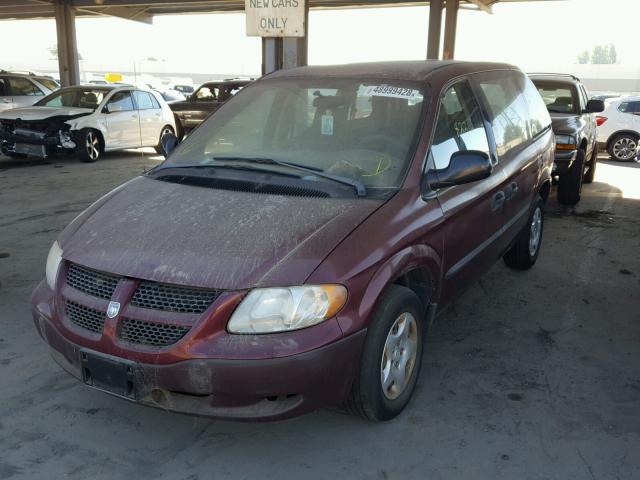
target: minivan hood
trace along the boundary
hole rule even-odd
[[[64,259],[96,270],[164,283],[223,289],[243,289],[259,286],[292,285],[303,283],[337,244],[384,202],[380,200],[363,199],[313,198],[262,194],[214,189],[170,183],[139,176],[109,198],[70,233],[60,235]]]
[[[88,108],[60,107],[26,107],[7,110],[1,113],[0,114],[0,119],[12,120],[19,119],[26,121],[41,120],[59,116],[75,116],[93,113],[93,109]]]

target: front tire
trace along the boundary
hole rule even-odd
[[[628,134],[619,134],[610,143],[608,150],[609,155],[615,160],[625,162],[633,161],[637,155],[638,143],[638,137]]]
[[[562,204],[572,206],[576,205],[580,201],[584,170],[585,153],[583,150],[579,150],[576,158],[567,172],[559,177],[558,192],[558,201]]]
[[[423,354],[424,332],[424,307],[414,292],[403,286],[391,285],[380,301],[379,305],[372,319],[367,333],[359,370],[356,375],[351,391],[345,405],[350,413],[372,421],[382,421],[389,420],[399,415],[409,402],[417,381]]]
[[[78,136],[78,156],[81,161],[90,163],[95,162],[101,157],[104,149],[100,136],[96,130],[90,129],[83,129]]]
[[[519,234],[510,250],[503,256],[503,260],[508,267],[518,270],[528,270],[536,263],[539,253],[542,240],[544,221],[544,201],[539,198],[530,215],[527,224]]]

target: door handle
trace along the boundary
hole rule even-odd
[[[498,209],[502,207],[505,202],[506,198],[506,194],[502,191],[498,191],[493,197],[491,201],[491,207],[492,211],[498,210]]]
[[[511,198],[518,190],[518,186],[516,182],[511,182],[506,189],[505,197],[507,200]]]

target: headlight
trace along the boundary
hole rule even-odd
[[[319,323],[336,315],[346,302],[347,296],[347,289],[340,285],[316,285],[314,286],[300,286],[281,288],[275,288],[255,289],[249,292],[235,311],[228,323],[228,332],[244,334],[269,333],[288,331],[305,328]]]
[[[575,137],[568,135],[556,135],[556,148],[559,150],[576,150],[577,146]]]
[[[55,288],[55,284],[58,271],[62,258],[63,251],[56,240],[51,247],[47,258],[46,265],[46,279],[47,283],[52,290]]]

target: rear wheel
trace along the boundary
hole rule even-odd
[[[79,141],[78,146],[78,154],[81,161],[86,162],[95,162],[100,158],[103,152],[103,147],[100,136],[97,131],[90,129],[83,129],[78,136]]]
[[[544,205],[543,199],[539,198],[531,213],[527,224],[519,234],[510,250],[504,255],[503,259],[507,266],[513,269],[520,270],[525,270],[529,269],[536,263],[539,253],[542,240],[544,221],[543,209]]]
[[[593,152],[589,161],[587,165],[588,169],[583,178],[583,182],[588,184],[593,182],[597,165],[598,153],[598,148],[597,144],[593,147]]]
[[[584,169],[585,153],[583,150],[579,150],[576,158],[567,172],[559,177],[558,192],[558,201],[562,204],[571,206],[575,205],[580,201]]]
[[[391,419],[398,415],[408,404],[416,384],[422,359],[424,334],[423,306],[414,291],[402,286],[392,284],[382,299],[368,330],[359,369],[345,406],[350,413],[372,421],[382,421]]]
[[[164,154],[163,153],[161,146],[161,141],[163,136],[167,134],[174,134],[174,131],[172,127],[167,125],[168,126],[163,127],[160,134],[158,145],[154,147],[156,152],[160,155]]]
[[[613,139],[610,143],[608,150],[609,155],[614,159],[618,161],[633,161],[637,154],[638,144],[638,137],[628,134],[620,134]]]

